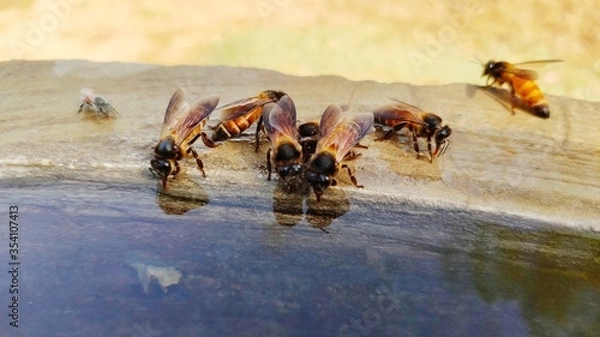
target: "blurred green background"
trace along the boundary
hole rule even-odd
[[[185,64],[242,66],[269,69],[300,76],[337,75],[354,80],[373,80],[383,82],[408,82],[421,85],[463,82],[484,84],[477,59],[484,61],[494,59],[515,62],[544,59],[564,59],[563,63],[535,67],[540,73],[539,85],[545,93],[596,101],[600,100],[600,44],[597,39],[600,28],[600,2],[594,0],[543,2],[525,2],[513,0],[498,2],[467,0],[424,1],[384,0],[375,2],[342,0],[240,0],[160,1],[156,0],[124,1],[59,0],[23,1],[0,1],[0,19],[2,43],[1,60],[22,59],[85,59],[89,60],[152,63],[168,65]]]

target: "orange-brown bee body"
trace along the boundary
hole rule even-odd
[[[258,120],[260,125],[264,106],[269,103],[276,102],[286,94],[280,91],[267,90],[262,92],[255,96],[239,100],[228,104],[220,108],[222,111],[220,124],[215,127],[215,131],[211,137],[213,141],[221,141],[237,137],[250,127],[254,123]],[[257,127],[256,134],[257,140],[260,127]]]
[[[319,126],[319,132],[318,139],[315,151],[308,164],[306,179],[312,188],[318,201],[320,201],[322,194],[328,187],[338,185],[335,176],[341,168],[346,168],[351,180],[355,186],[361,188],[356,179],[347,165],[340,163],[349,155],[351,151],[358,143],[363,138],[371,131],[373,124],[373,115],[369,113],[359,114],[350,119],[343,118],[341,107],[334,105],[330,105],[323,114]]]
[[[299,188],[302,183],[302,147],[300,143],[300,138],[296,124],[296,113],[295,106],[292,100],[289,96],[285,95],[276,103],[270,103],[265,106],[262,120],[267,137],[271,145],[266,155],[268,174],[268,180],[271,179],[272,166],[275,166],[275,170],[288,189],[288,190],[293,191]]]
[[[541,61],[532,61],[515,64],[503,61],[490,61],[485,64],[482,76],[487,76],[486,86],[490,86],[496,83],[500,86],[507,82],[511,89],[511,102],[510,111],[514,114],[515,101],[517,96],[528,106],[532,109],[535,114],[546,119],[550,116],[550,111],[544,95],[535,82],[539,75],[535,71],[519,68],[518,65],[541,63],[561,62],[558,60],[543,60]]]
[[[206,176],[203,163],[192,146],[197,139],[201,137],[205,145],[209,147],[214,147],[216,146],[207,136],[202,130],[207,121],[210,114],[215,108],[219,101],[219,97],[214,95],[206,97],[198,101],[191,109],[185,101],[185,93],[183,89],[179,88],[173,95],[168,105],[164,118],[160,141],[156,146],[154,150],[154,154],[155,158],[151,160],[151,166],[150,171],[162,179],[163,189],[166,189],[167,178],[170,176],[176,177],[180,170],[179,161],[186,157],[193,157],[196,161],[199,170]]]
[[[442,118],[432,113],[423,111],[420,109],[407,103],[399,101],[378,108],[373,112],[375,123],[384,125],[392,128],[380,140],[391,138],[396,132],[405,127],[411,132],[413,140],[413,147],[417,154],[417,158],[420,158],[420,148],[418,142],[418,138],[426,138],[428,151],[431,163],[434,158],[443,154],[446,150],[449,144],[448,138],[451,134],[451,129],[446,125],[442,125]],[[434,149],[432,145],[432,139],[435,145]]]

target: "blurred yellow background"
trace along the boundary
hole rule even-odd
[[[539,86],[546,93],[600,101],[600,2],[596,0],[562,1],[477,1],[473,0],[419,1],[389,0],[372,1],[318,0],[228,0],[172,1],[142,0],[137,1],[45,0],[8,1],[0,0],[0,20],[2,42],[1,60],[22,59],[84,59],[88,60],[151,63],[168,65],[185,64],[242,66],[276,70],[288,74],[305,76],[324,75],[338,75],[354,80],[373,80],[383,82],[409,82],[415,84],[439,84],[455,82],[482,84],[481,66],[473,62],[495,59],[513,62],[542,59],[561,59],[566,62],[534,68],[540,72]]]

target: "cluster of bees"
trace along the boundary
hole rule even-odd
[[[239,136],[257,121],[255,153],[259,146],[259,132],[264,132],[271,145],[265,154],[269,181],[274,170],[290,193],[307,183],[311,186],[318,201],[326,189],[337,184],[335,177],[340,169],[345,169],[354,185],[361,188],[350,168],[343,161],[361,156],[352,149],[363,146],[358,142],[372,131],[375,122],[393,127],[385,136],[389,137],[406,126],[412,132],[415,149],[420,154],[417,137],[427,137],[430,160],[444,152],[451,129],[447,126],[442,126],[442,119],[434,114],[424,112],[403,102],[397,102],[382,107],[371,113],[361,113],[346,117],[341,106],[332,104],[326,108],[318,122],[313,121],[298,125],[296,109],[293,100],[285,92],[270,90],[264,91],[255,96],[242,99],[220,107],[221,113],[220,123],[215,127],[210,137],[203,131],[210,115],[218,105],[218,96],[209,96],[201,99],[191,107],[186,103],[184,90],[179,88],[173,95],[167,106],[159,143],[155,147],[154,157],[151,161],[151,172],[162,180],[163,189],[166,189],[168,177],[177,175],[180,171],[179,161],[186,157],[194,157],[198,168],[205,177],[204,164],[192,145],[199,137],[208,148],[215,148],[218,142]],[[433,149],[431,144],[433,138],[435,145]]]
[[[352,171],[344,162],[361,156],[353,150],[363,146],[358,143],[378,125],[390,128],[380,140],[388,139],[404,128],[409,129],[417,157],[421,157],[418,138],[426,138],[430,163],[445,152],[449,145],[450,127],[442,124],[442,118],[399,100],[377,108],[371,112],[345,116],[342,106],[331,105],[326,108],[318,122],[313,121],[298,125],[295,104],[285,92],[270,90],[264,91],[255,96],[241,99],[217,108],[219,97],[214,95],[203,98],[191,107],[186,103],[184,90],[179,88],[173,95],[168,104],[159,141],[154,150],[154,157],[150,163],[150,171],[162,181],[163,189],[167,189],[168,177],[176,177],[180,171],[179,161],[185,158],[194,158],[199,169],[205,177],[204,163],[192,146],[199,137],[208,148],[217,147],[219,142],[239,136],[257,121],[255,137],[255,152],[258,152],[260,131],[264,133],[270,144],[266,157],[268,176],[269,181],[274,170],[290,192],[295,191],[305,184],[310,186],[319,200],[326,189],[337,184],[335,177],[340,170],[346,170],[353,184],[360,187]],[[490,61],[482,65],[484,69],[482,76],[487,76],[486,86],[509,84],[511,95],[510,110],[513,114],[519,100],[530,108],[540,117],[548,118],[550,114],[548,104],[536,83],[537,73],[531,70],[519,68],[523,64],[556,62],[560,60],[546,60],[513,64],[502,61]],[[103,98],[86,89],[79,112],[95,113],[97,117],[114,117],[119,113]],[[220,122],[209,137],[203,130],[214,110],[221,110]]]

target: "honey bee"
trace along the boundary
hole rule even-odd
[[[268,174],[268,180],[271,180],[272,164],[275,166],[275,170],[288,188],[288,190],[296,190],[301,184],[302,162],[302,147],[299,141],[300,137],[296,123],[296,113],[295,106],[292,100],[289,96],[283,95],[276,104],[272,103],[265,107],[263,115],[263,124],[271,145],[266,154]],[[274,153],[273,157],[270,156]]]
[[[203,98],[190,108],[185,99],[185,91],[179,87],[173,95],[169,102],[165,115],[162,129],[160,139],[154,150],[154,154],[155,158],[151,160],[151,166],[150,171],[161,178],[164,190],[166,190],[167,177],[171,176],[175,177],[179,173],[180,169],[178,161],[186,157],[193,157],[196,161],[198,167],[205,178],[206,176],[203,163],[192,146],[197,139],[201,137],[205,145],[212,148],[216,146],[207,136],[202,130],[207,121],[209,116],[219,102],[219,97],[214,95]]]
[[[358,184],[357,180],[348,166],[341,163],[351,152],[361,139],[371,132],[374,121],[372,113],[365,113],[356,115],[351,119],[342,118],[342,109],[336,105],[330,105],[322,115],[319,126],[319,133],[315,153],[311,158],[307,170],[306,179],[312,188],[319,202],[323,193],[328,187],[338,185],[334,177],[338,172],[340,168],[345,168],[353,184],[357,187],[362,188],[363,186]]]
[[[448,125],[442,125],[442,118],[432,113],[426,112],[418,108],[407,103],[395,100],[395,102],[378,108],[373,112],[375,123],[385,125],[392,128],[379,140],[389,139],[397,132],[406,126],[412,134],[414,150],[416,151],[418,160],[420,157],[420,150],[418,142],[418,137],[426,138],[430,163],[437,157],[443,154],[446,150],[450,142],[448,138],[452,132]],[[435,144],[435,149],[432,148],[432,138]]]
[[[482,77],[487,76],[486,86],[490,86],[496,83],[500,86],[505,83],[508,83],[511,89],[511,101],[510,110],[513,115],[517,96],[539,116],[545,118],[550,117],[550,111],[544,95],[534,81],[538,78],[538,74],[532,70],[522,69],[516,66],[531,64],[561,62],[561,60],[549,60],[531,61],[514,64],[503,61],[495,61],[491,60],[484,65]]]
[[[82,102],[79,108],[78,113],[82,113],[89,114],[94,113],[97,119],[104,118],[114,118],[119,114],[117,110],[103,97],[95,94],[92,89],[88,88],[82,88],[80,92],[82,97],[81,100]]]
[[[302,155],[303,161],[305,162],[315,153],[318,137],[319,130],[319,126],[318,122],[311,121],[302,124],[298,127],[298,131],[300,138],[300,143],[302,147]]]
[[[255,152],[258,152],[258,140],[264,105],[273,102],[278,102],[286,93],[279,91],[268,90],[262,92],[255,96],[239,100],[218,108],[222,110],[220,120],[220,124],[215,127],[215,131],[211,137],[213,141],[221,141],[236,137],[251,126],[255,121],[259,120],[255,136],[256,143]]]

